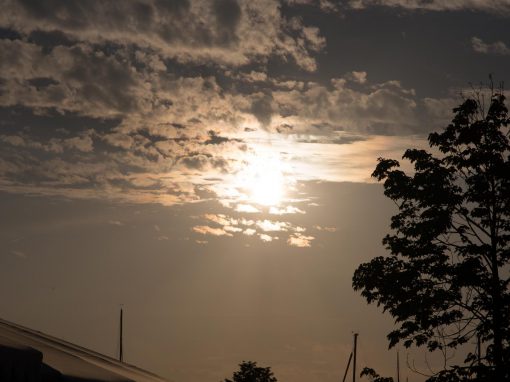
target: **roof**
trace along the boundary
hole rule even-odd
[[[169,382],[161,377],[129,364],[123,363],[115,359],[43,333],[0,319],[0,376],[3,381],[8,373],[12,374],[9,379],[18,379],[13,373],[21,373],[25,376],[34,373],[43,373],[42,379],[46,381],[61,381],[100,382],[105,381],[128,382]]]

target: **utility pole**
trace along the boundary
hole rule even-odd
[[[358,333],[354,333],[354,339],[353,358],[353,382],[356,382],[356,365],[357,347],[357,341]]]
[[[119,357],[119,361],[122,362],[123,362],[123,310],[121,306],[120,313],[120,340]]]

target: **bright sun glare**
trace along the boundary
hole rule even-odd
[[[261,205],[268,206],[276,206],[281,203],[285,193],[285,185],[282,164],[279,158],[275,156],[254,156],[249,160],[246,168],[239,174],[241,186],[246,194],[250,202]]]

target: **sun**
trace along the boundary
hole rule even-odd
[[[264,155],[262,156],[253,156],[247,161],[247,165],[243,171],[239,174],[241,187],[249,202],[265,206],[276,206],[281,203],[285,195],[285,179],[283,170],[283,166],[279,158],[275,155]]]

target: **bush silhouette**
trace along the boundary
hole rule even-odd
[[[274,376],[269,367],[258,367],[256,362],[248,361],[244,361],[238,366],[240,367],[239,371],[234,372],[232,380],[228,379],[225,379],[224,382],[277,382],[277,380]]]

